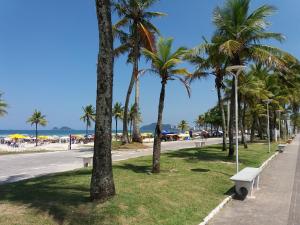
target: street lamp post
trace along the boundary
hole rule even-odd
[[[230,113],[230,102],[228,99],[227,104],[227,139],[229,136],[229,127]]]
[[[268,151],[270,154],[271,149],[270,140],[270,128],[269,113],[269,105],[272,101],[271,99],[267,99],[262,101],[267,105],[267,128],[268,144]]]
[[[236,135],[235,139],[236,143],[236,168],[237,174],[239,171],[239,153],[238,136],[239,131],[238,126],[238,77],[240,74],[246,67],[241,65],[236,65],[238,66],[231,66],[226,68],[226,70],[232,74],[235,78],[235,131]],[[236,73],[232,72],[235,71]]]

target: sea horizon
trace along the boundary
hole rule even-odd
[[[71,134],[72,135],[84,135],[86,134],[86,130],[82,130],[72,129],[70,130],[38,130],[38,135],[49,136],[67,136]],[[3,130],[0,130],[0,137],[3,136],[7,136],[13,134],[20,134],[28,136],[35,136],[35,130],[29,130],[25,129],[21,130],[17,129],[7,129]],[[88,134],[94,134],[94,131],[89,129]]]
[[[59,137],[71,135],[86,135],[86,130],[79,130],[75,129],[67,130],[56,130],[50,129],[52,130],[48,130],[44,129],[46,130],[38,130],[38,135],[47,136],[59,136]],[[0,130],[0,137],[5,137],[12,134],[20,134],[28,136],[35,136],[35,130],[31,130],[23,129],[25,130],[11,129],[6,129],[4,130]],[[95,134],[94,133],[94,130],[88,130],[88,134],[91,135]],[[122,134],[122,130],[118,130],[117,132]],[[112,131],[113,134],[117,131],[113,130]],[[149,132],[153,133],[153,131],[148,131]],[[143,132],[147,132],[147,131],[143,131]]]

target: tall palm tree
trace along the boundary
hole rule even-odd
[[[134,118],[136,118],[140,121],[138,122],[142,122],[142,119],[140,110],[138,110],[138,114],[136,117],[136,112],[135,105],[131,105],[128,116],[128,119],[129,131],[131,138],[131,142],[132,140],[132,132],[133,122]]]
[[[152,173],[160,173],[160,164],[161,142],[162,122],[162,118],[164,106],[166,85],[168,81],[177,79],[183,83],[187,90],[190,96],[190,90],[187,79],[183,79],[191,76],[190,75],[185,68],[176,68],[182,62],[182,58],[185,53],[186,55],[186,49],[181,47],[174,52],[172,52],[172,47],[173,39],[171,38],[163,39],[165,38],[160,38],[156,45],[156,51],[150,51],[146,49],[143,49],[143,53],[148,60],[152,62],[152,68],[145,71],[148,71],[159,76],[161,80],[161,88],[159,101],[158,112],[158,117],[155,132],[154,139],[153,152],[153,156]]]
[[[142,47],[152,51],[154,50],[154,35],[159,33],[158,29],[151,23],[151,19],[158,17],[165,15],[165,14],[158,12],[153,12],[148,10],[157,0],[119,0],[115,5],[116,11],[121,19],[114,26],[115,36],[119,37],[121,44],[115,51],[116,56],[124,53],[128,53],[128,62],[132,63],[133,67],[133,70],[130,82],[126,96],[124,111],[123,136],[122,141],[124,143],[129,143],[128,132],[128,110],[131,93],[135,83],[136,87],[135,106],[136,116],[139,108],[139,82],[138,78],[139,70],[139,65],[138,65]],[[133,121],[133,141],[138,142],[142,142],[139,127],[138,119],[135,117]],[[125,27],[126,31],[123,31]]]
[[[205,122],[204,117],[204,115],[199,115],[194,122],[195,124],[198,128],[198,129],[202,129],[200,128],[203,127]]]
[[[36,110],[35,110],[31,117],[28,118],[27,123],[29,123],[32,125],[30,126],[35,125],[36,143],[36,147],[38,144],[38,125],[44,126],[48,125],[47,124],[46,116],[41,113],[40,111]]]
[[[215,33],[216,38],[218,38],[218,43],[222,42],[219,48],[220,52],[228,56],[230,60],[230,65],[244,65],[249,60],[262,63],[271,67],[284,68],[285,64],[281,57],[284,55],[289,55],[277,48],[268,45],[260,44],[264,41],[274,39],[283,42],[284,38],[282,34],[265,31],[269,25],[267,18],[270,15],[275,11],[274,7],[268,5],[264,5],[250,12],[250,0],[227,0],[223,8],[218,7],[214,10],[213,21],[217,29]],[[231,93],[231,101],[229,129],[229,155],[231,158],[234,154],[233,141],[233,130],[234,110],[235,106],[234,95],[235,90],[234,83],[235,78],[233,78]]]
[[[2,117],[6,115],[7,113],[6,108],[7,110],[7,104],[2,98],[3,93],[0,92],[0,117]]]
[[[118,120],[123,118],[124,109],[121,103],[118,102],[117,101],[113,107],[112,114],[115,120],[115,124],[116,128],[115,133],[116,141],[117,139],[118,123]]]
[[[95,122],[95,109],[92,105],[88,105],[84,107],[82,107],[84,114],[80,117],[80,121],[81,120],[86,123],[86,136],[88,136],[88,130],[90,126],[91,128],[91,123],[94,122]]]
[[[215,85],[217,92],[218,101],[218,105],[219,109],[222,114],[222,119],[223,141],[223,151],[226,151],[226,122],[225,113],[222,95],[222,90],[224,87],[224,78],[226,74],[226,69],[228,62],[228,57],[227,57],[219,51],[220,43],[217,42],[219,38],[213,37],[211,43],[209,43],[204,39],[205,43],[195,48],[188,54],[186,56],[189,62],[196,66],[196,69],[192,76],[191,81],[193,81],[197,79],[201,79],[211,75],[215,76]]]
[[[99,48],[97,72],[97,86],[96,109],[95,132],[93,166],[91,179],[90,192],[90,197],[92,201],[98,201],[103,202],[115,195],[115,188],[113,176],[112,165],[111,145],[112,137],[112,106],[113,84],[113,71],[114,63],[113,40],[112,30],[111,11],[111,0],[96,0],[96,10],[99,34]]]
[[[178,125],[178,127],[181,131],[182,133],[186,131],[189,127],[188,122],[184,120],[181,120]]]

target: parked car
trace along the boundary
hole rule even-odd
[[[161,135],[161,140],[164,141],[175,141],[179,140],[179,137],[177,133],[173,132],[171,132],[163,131]]]
[[[212,136],[215,137],[222,137],[223,135],[223,131],[214,130],[213,132],[212,130]]]
[[[193,137],[196,137],[209,138],[210,136],[209,132],[208,132],[204,130],[200,130],[200,131],[193,132]]]

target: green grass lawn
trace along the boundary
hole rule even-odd
[[[232,193],[233,184],[229,179],[235,172],[234,160],[227,159],[227,152],[222,152],[220,146],[208,146],[201,150],[193,149],[184,149],[163,154],[161,159],[162,165],[162,174],[154,175],[150,173],[151,160],[150,156],[114,163],[114,173],[117,195],[105,204],[89,203],[89,189],[91,170],[86,169],[63,173],[0,186],[0,224],[18,225],[47,224],[72,224],[127,225],[179,225],[188,224],[195,225],[200,223],[203,218],[227,196]],[[258,166],[271,155],[267,151],[267,144],[251,144],[247,150],[240,148],[240,154],[241,166]],[[272,148],[274,153],[275,144]]]

